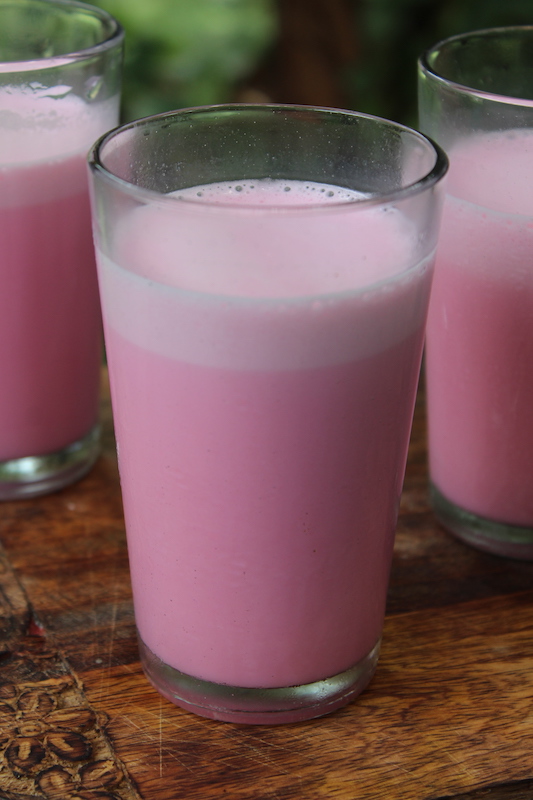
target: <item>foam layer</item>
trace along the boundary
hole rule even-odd
[[[366,198],[364,194],[349,189],[312,182],[296,182],[268,179],[251,181],[222,182],[192,187],[172,194],[179,199],[217,205],[236,205],[275,207],[300,205],[306,207],[312,205],[320,206],[351,202]]]
[[[36,85],[32,87],[15,87],[5,86],[0,88],[0,206],[11,207],[62,197],[85,189],[87,180],[84,160],[89,147],[104,131],[114,126],[118,116],[118,96],[99,103],[89,104],[71,93],[69,87],[60,86],[49,89]]]
[[[116,228],[109,258],[100,253],[102,295],[107,323],[140,347],[181,360],[208,365],[269,368],[301,368],[341,362],[378,353],[413,332],[423,323],[430,273],[427,262],[416,264],[417,240],[415,229],[396,209],[362,206],[356,195],[330,186],[264,181],[239,189],[220,186],[195,188],[183,202],[149,204],[128,214]],[[221,200],[210,204],[185,201],[195,197]],[[290,209],[279,204],[281,199],[291,197]]]
[[[450,152],[450,167],[448,179],[448,193],[470,203],[502,213],[533,217],[533,193],[531,189],[533,182],[533,131],[525,129],[477,135],[460,141]]]

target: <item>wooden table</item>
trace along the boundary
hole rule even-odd
[[[56,800],[163,800],[223,798],[230,800],[421,800],[450,797],[472,800],[531,800],[533,793],[533,565],[482,554],[452,539],[436,525],[428,506],[423,403],[418,404],[398,529],[381,660],[372,684],[355,703],[322,720],[275,727],[247,727],[201,719],[161,699],[143,677],[137,655],[124,530],[109,404],[105,402],[104,454],[91,474],[77,485],[45,498],[0,504],[0,634],[0,799],[49,798]]]

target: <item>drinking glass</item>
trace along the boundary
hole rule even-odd
[[[0,396],[0,500],[28,497],[56,490],[84,475],[94,463],[99,449],[98,412],[101,353],[101,325],[85,161],[88,149],[101,134],[118,123],[119,87],[123,34],[120,25],[105,12],[81,3],[64,0],[0,0],[0,369],[3,375]]]
[[[444,526],[461,539],[481,549],[504,556],[533,559],[533,285],[533,27],[516,27],[483,30],[456,36],[438,44],[423,55],[419,65],[420,127],[443,146],[450,158],[450,171],[428,324],[426,361],[431,489],[435,513]]]
[[[351,701],[369,682],[378,659],[393,541],[416,391],[436,240],[445,155],[424,136],[394,123],[351,112],[303,107],[239,105],[183,110],[134,122],[104,136],[91,152],[95,240],[141,660],[149,680],[166,697],[182,707],[219,720],[258,723],[291,722],[323,715]]]

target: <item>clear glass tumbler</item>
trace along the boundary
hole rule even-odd
[[[3,377],[0,398],[0,500],[44,494],[79,479],[93,465],[99,450],[98,409],[101,354],[101,324],[86,172],[86,153],[95,140],[118,122],[119,92],[123,35],[120,25],[103,10],[68,0],[0,0],[0,369]]]
[[[235,722],[266,723],[290,722],[323,715],[353,700],[373,676],[378,656],[393,543],[422,349],[446,158],[426,137],[393,123],[350,112],[299,107],[249,105],[184,110],[131,123],[103,137],[91,153],[95,239],[141,660],[149,680],[166,698],[203,716]]]
[[[533,27],[513,27],[472,32],[443,41],[422,56],[419,67],[420,127],[444,147],[450,159],[450,171],[428,325],[426,358],[431,483],[435,513],[444,526],[461,539],[481,549],[504,556],[533,559]]]

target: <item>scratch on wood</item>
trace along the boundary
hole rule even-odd
[[[162,705],[162,700],[163,699],[159,698],[159,766],[160,776],[161,778],[163,773],[162,754],[163,749],[162,744],[162,716],[163,712]]]
[[[114,648],[114,641],[116,628],[117,614],[117,609],[118,605],[117,600],[117,593],[116,582],[113,580],[113,584],[112,584],[115,588],[113,599],[112,613],[111,622],[109,633],[108,661],[108,668],[110,667],[111,663],[112,656]],[[113,570],[113,577],[114,579],[115,573]]]
[[[277,771],[283,774],[289,775],[301,781],[301,775],[295,775],[293,763],[286,767],[281,765],[276,759],[273,753],[267,752],[255,743],[266,745],[272,750],[280,750],[291,753],[291,749],[287,747],[274,746],[269,742],[262,739],[257,739],[251,740],[243,736],[243,732],[239,730],[240,736],[231,737],[229,738],[238,739],[238,743],[240,750],[237,748],[226,757],[221,760],[227,763],[230,763],[235,760],[241,760],[244,754],[243,751],[248,750],[248,757],[267,766],[275,765]]]
[[[160,766],[161,776],[163,773],[163,755],[168,756],[182,767],[186,771],[196,776],[198,771],[187,764],[177,756],[175,752],[170,749],[170,747],[164,747],[162,741],[162,734],[153,734],[144,727],[138,724],[131,718],[123,714],[121,716],[124,723],[142,733],[143,738],[151,744],[154,743],[159,742],[160,750]]]
[[[461,768],[462,773],[466,775],[471,779],[475,779],[475,774],[472,770],[468,768],[463,759],[459,758],[454,754],[450,751],[446,751],[444,754],[451,762],[457,765]]]

